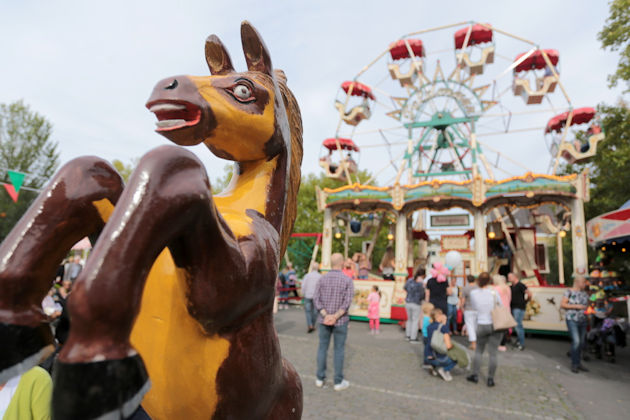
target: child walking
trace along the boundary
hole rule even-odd
[[[423,317],[422,318],[422,327],[423,343],[425,347],[423,363],[423,367],[429,369],[432,367],[429,363],[428,357],[429,353],[427,350],[427,345],[429,345],[428,340],[428,326],[432,323],[431,317],[431,313],[434,308],[434,305],[428,302],[424,302],[422,306]]]
[[[370,330],[370,334],[379,334],[380,319],[379,315],[380,309],[380,302],[381,294],[377,285],[373,285],[370,293],[367,298],[368,302],[368,315]]]

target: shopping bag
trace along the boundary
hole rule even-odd
[[[495,292],[492,292],[494,299],[494,307],[491,313],[493,324],[493,328],[495,331],[506,330],[515,327],[517,324],[510,311],[510,308],[498,304],[498,299]]]
[[[433,333],[431,340],[431,348],[436,352],[440,354],[447,354],[447,350],[446,345],[444,339],[444,334],[440,330],[442,326],[441,324]]]

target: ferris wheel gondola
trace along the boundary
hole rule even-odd
[[[544,50],[539,49],[533,52],[527,52],[519,54],[514,61],[514,66],[513,92],[515,96],[521,96],[527,105],[536,104],[540,104],[546,95],[554,92],[558,81],[558,72],[556,67],[559,61],[559,54],[557,50],[550,49]],[[535,87],[531,88],[532,77]]]
[[[477,24],[455,31],[454,38],[457,61],[460,65],[468,69],[469,75],[477,75],[482,74],[486,65],[494,63],[495,46],[493,40],[493,31],[487,26]],[[476,52],[475,50],[479,50],[479,58],[474,61],[472,57]]]
[[[552,153],[564,158],[568,163],[583,163],[596,154],[598,143],[604,139],[604,134],[602,131],[596,116],[597,112],[593,107],[583,107],[559,114],[551,118],[548,122],[545,129],[545,135],[551,137]],[[584,124],[589,124],[586,134],[586,138],[581,140],[573,133],[570,132],[570,127]]]
[[[371,114],[370,107],[370,102],[376,99],[370,87],[359,82],[346,81],[342,83],[341,88],[346,94],[348,96],[344,102],[337,100],[335,104],[341,119],[347,124],[354,126],[358,125],[362,121],[370,118]],[[349,106],[353,96],[362,98],[361,103],[351,107]]]
[[[355,160],[353,155],[358,155],[360,151],[359,147],[350,139],[346,138],[328,138],[323,141],[322,146],[327,152],[319,160],[319,164],[324,170],[327,177],[335,179],[347,180],[347,175],[356,173],[358,169],[357,160]],[[340,158],[335,157],[335,151],[339,151],[342,157]]]
[[[412,85],[423,72],[423,57],[425,57],[425,52],[422,40],[418,39],[407,39],[397,41],[391,44],[389,48],[390,57],[394,61],[388,64],[389,73],[393,80],[397,80],[403,87]],[[409,67],[406,72],[401,71],[401,64],[406,61],[409,61]]]

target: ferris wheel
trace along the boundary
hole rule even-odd
[[[560,55],[557,50],[542,48],[537,44],[486,23],[464,22],[407,34],[393,42],[351,79],[342,82],[334,104],[339,116],[335,134],[323,142],[320,163],[327,176],[345,180],[350,184],[358,181],[355,174],[362,167],[356,164],[360,153],[363,161],[383,163],[381,168],[370,166],[373,179],[378,177],[380,185],[413,184],[435,178],[471,179],[477,176],[493,179],[514,175],[515,167],[520,173],[530,170],[520,157],[508,156],[504,146],[511,135],[522,136],[527,133],[527,141],[549,161],[548,172],[555,174],[561,161],[582,162],[596,154],[597,143],[604,139],[594,108],[575,108],[561,80]],[[585,129],[588,124],[587,136],[576,136],[575,129]]]

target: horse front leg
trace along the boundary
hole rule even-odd
[[[156,258],[165,247],[170,246],[176,264],[190,273],[191,289],[189,293],[199,299],[212,299],[213,293],[209,288],[196,288],[192,284],[197,272],[210,263],[202,257],[208,252],[195,252],[211,245],[212,262],[226,266],[224,282],[242,275],[246,269],[244,257],[237,242],[218,214],[212,199],[208,179],[202,164],[193,154],[182,148],[170,146],[164,146],[153,150],[141,159],[76,284],[69,301],[72,324],[68,340],[60,354],[54,370],[53,414],[56,419],[85,418],[99,418],[106,415],[122,419],[134,411],[149,388],[147,374],[142,360],[130,344],[130,334],[139,311],[142,294],[147,276]],[[190,304],[191,316],[203,318],[202,325],[212,328],[210,317],[196,312],[201,309]]]
[[[82,238],[97,232],[103,227],[105,218],[116,202],[123,189],[122,179],[112,166],[104,160],[93,157],[82,157],[73,160],[62,167],[47,185],[0,246],[0,383],[31,368],[43,357],[52,350],[52,337],[48,321],[41,308],[41,302],[49,290],[57,268],[72,246]]]

